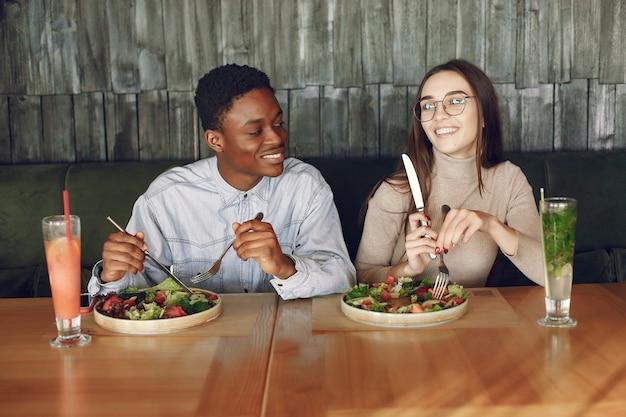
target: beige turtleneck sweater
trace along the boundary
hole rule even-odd
[[[489,169],[482,169],[484,188],[481,197],[478,187],[475,157],[458,160],[434,150],[435,162],[432,180],[432,189],[426,213],[432,220],[432,228],[438,230],[442,223],[441,205],[447,204],[452,208],[464,208],[489,213],[518,232],[518,244],[516,253],[508,257],[527,277],[536,283],[544,285],[544,278],[539,215],[529,183],[520,168],[507,161]],[[384,181],[369,202],[362,237],[355,261],[358,281],[376,282],[385,281],[390,267],[406,260],[405,241],[405,213],[412,197],[407,187],[395,187]],[[450,273],[450,280],[466,287],[484,287],[499,248],[488,233],[476,232],[468,243],[449,248],[449,253],[444,256]],[[430,262],[419,278],[434,279],[438,272],[438,259]]]

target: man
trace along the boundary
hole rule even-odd
[[[159,176],[136,202],[127,229],[128,233],[112,233],[103,245],[103,259],[95,265],[89,285],[90,294],[101,294],[120,290],[130,285],[143,287],[155,285],[167,276],[151,263],[146,261],[143,249],[147,249],[162,263],[172,266],[174,274],[187,284],[221,293],[236,292],[265,292],[275,290],[284,299],[304,298],[346,291],[354,283],[355,271],[343,240],[341,225],[330,188],[317,169],[294,158],[285,159],[287,134],[283,121],[283,114],[267,76],[255,68],[231,64],[213,69],[200,80],[194,100],[205,131],[205,140],[216,156],[173,169]],[[195,285],[189,279],[209,268],[233,240],[233,250],[228,251],[216,276]],[[258,212],[264,213],[263,221],[253,219]]]

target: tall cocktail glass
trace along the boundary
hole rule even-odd
[[[81,333],[80,296],[81,275],[80,270],[80,238],[81,234],[80,217],[73,215],[69,216],[69,226],[66,222],[64,215],[46,217],[42,219],[42,228],[44,244],[54,308],[58,336],[49,342],[54,347],[68,347],[81,346],[87,344],[91,341],[91,336]]]
[[[545,272],[545,294],[546,316],[538,320],[539,324],[548,327],[576,327],[577,321],[570,317],[570,301],[573,278],[573,263],[575,239],[575,231],[577,216],[577,202],[574,198],[554,197],[543,199],[540,204],[543,248]]]

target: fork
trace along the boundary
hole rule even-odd
[[[232,241],[222,253],[219,257],[209,269],[204,272],[193,277],[189,280],[194,284],[197,284],[203,281],[213,277],[220,270],[222,260],[225,255],[228,251],[233,245],[234,241]],[[255,216],[254,220],[262,220],[264,215],[261,211]]]
[[[449,282],[449,271],[444,261],[444,252],[442,249],[439,255],[440,260],[439,265],[439,272],[436,279],[433,287],[432,298],[435,299],[441,299],[444,294]],[[443,219],[451,208],[447,205],[443,205],[442,207]]]

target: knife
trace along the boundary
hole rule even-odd
[[[416,171],[410,158],[407,154],[402,154],[402,158],[406,172],[411,191],[413,196],[417,211],[424,214],[424,203],[422,195],[421,189]],[[423,220],[419,220],[419,224],[423,226],[427,225],[427,222]],[[435,259],[436,255],[431,253],[430,255],[431,259]],[[430,236],[426,235],[424,236],[430,238]]]
[[[193,292],[189,287],[178,278],[166,267],[162,264],[147,250],[142,250],[147,257],[153,261],[156,266],[172,278],[188,292],[192,294]],[[130,234],[120,226],[108,215],[107,219],[113,226],[123,233]]]

